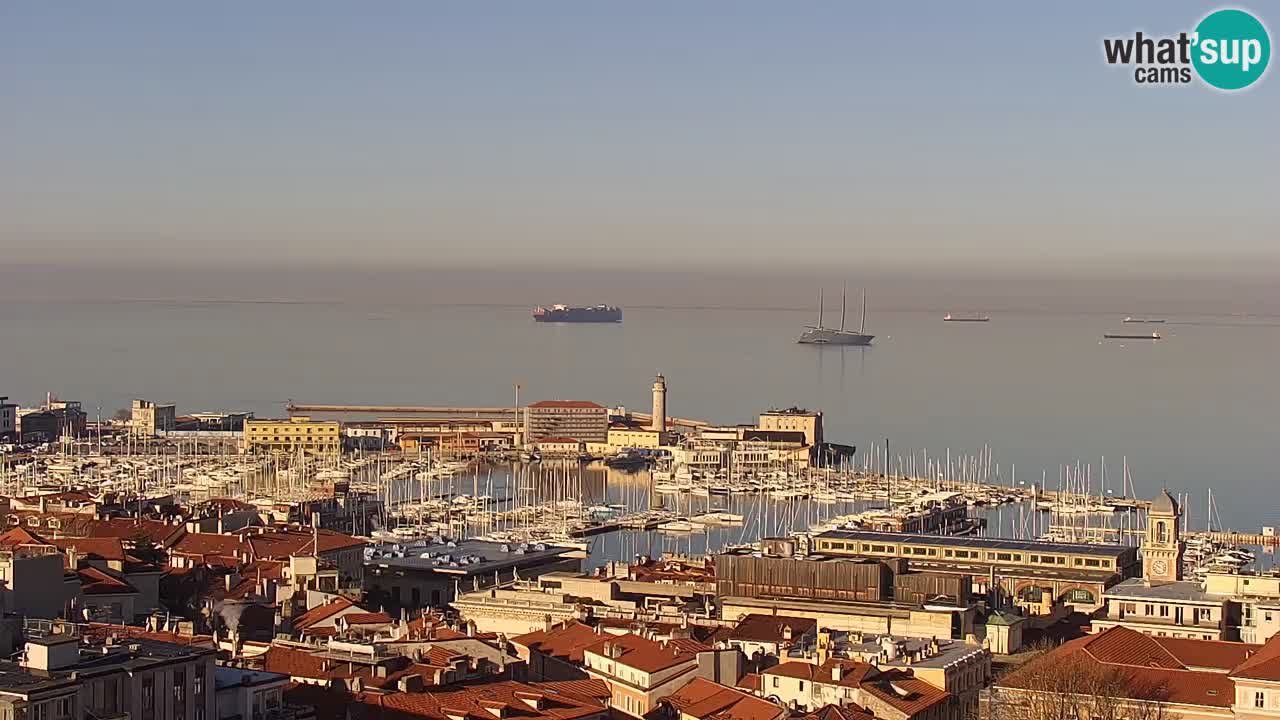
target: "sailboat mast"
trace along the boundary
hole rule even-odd
[[[866,305],[866,292],[864,288],[862,291],[862,299],[861,316],[859,332],[861,334],[865,334]]]
[[[824,305],[823,294],[823,290],[821,287],[820,290],[819,317],[818,319],[817,327],[822,329],[823,325]]]
[[[840,330],[842,333],[845,331],[846,309],[847,284],[842,287],[842,296],[841,313]]]

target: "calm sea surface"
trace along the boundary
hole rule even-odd
[[[514,382],[523,385],[522,401],[570,397],[646,409],[655,372],[667,375],[669,413],[724,423],[747,422],[768,406],[803,406],[824,411],[829,439],[865,447],[889,440],[893,456],[927,448],[931,455],[976,453],[989,444],[1004,480],[1038,481],[1044,472],[1054,487],[1061,463],[1093,463],[1095,479],[1103,456],[1116,491],[1122,459],[1127,458],[1138,493],[1149,497],[1163,487],[1191,494],[1190,525],[1203,528],[1206,491],[1212,487],[1221,524],[1243,529],[1280,523],[1274,450],[1280,435],[1280,321],[1232,316],[1174,316],[1163,326],[1122,326],[1116,313],[994,313],[990,323],[943,323],[939,312],[870,310],[867,329],[878,337],[870,349],[818,348],[794,344],[801,326],[814,320],[812,311],[628,308],[621,325],[537,325],[524,306],[495,307],[386,304],[40,300],[0,303],[0,393],[28,405],[50,391],[108,415],[136,397],[179,403],[179,411],[249,409],[261,416],[281,415],[286,399],[308,402],[449,405],[509,405]],[[1160,342],[1101,340],[1104,331],[1153,329],[1165,336]],[[827,324],[838,323],[838,311],[828,313]]]

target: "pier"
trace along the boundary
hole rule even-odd
[[[493,420],[510,420],[526,408],[506,407],[419,406],[415,405],[372,405],[350,404],[296,403],[291,401],[285,406],[288,415],[318,413],[389,415],[415,415]],[[711,423],[704,421],[684,418],[668,417],[667,422],[672,425],[691,428],[709,427]],[[646,424],[652,422],[652,414],[638,412],[628,412],[629,417]]]

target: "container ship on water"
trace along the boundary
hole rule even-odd
[[[556,304],[549,307],[539,306],[534,309],[532,314],[535,322],[566,323],[618,323],[622,321],[622,312],[619,307],[602,304],[588,307],[572,307],[560,304]]]

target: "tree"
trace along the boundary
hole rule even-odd
[[[1154,681],[1131,669],[1116,666],[1106,667],[1083,654],[1059,651],[1044,652],[1000,679],[989,692],[985,702],[983,715],[990,720],[1171,720],[1173,716],[1168,710],[1168,688],[1163,683]]]
[[[132,418],[132,411],[128,408],[120,408],[115,411],[112,418],[117,421],[130,421]]]

